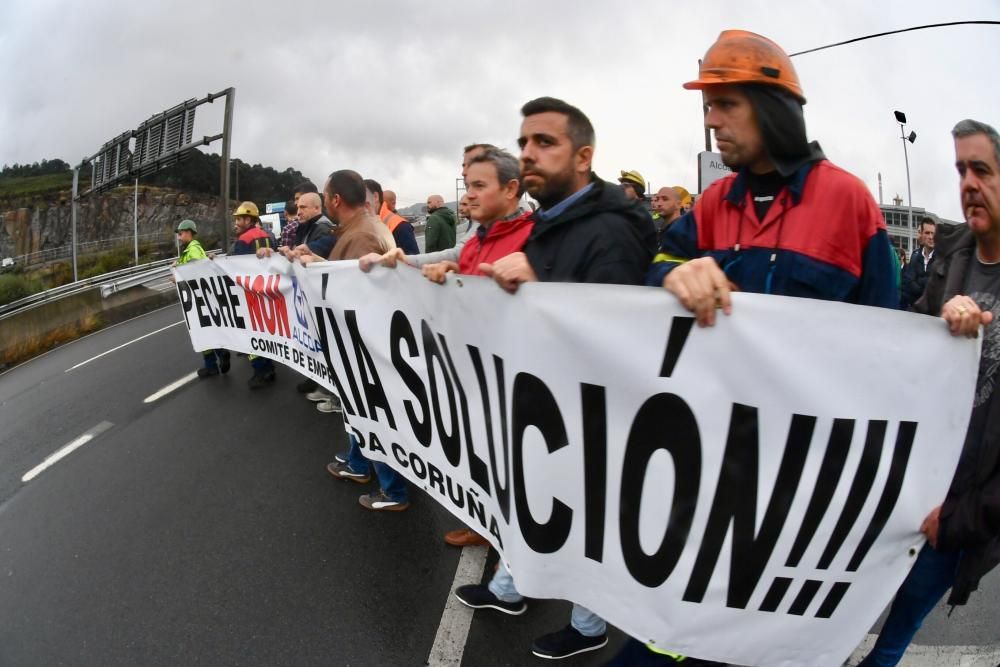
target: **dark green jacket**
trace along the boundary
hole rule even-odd
[[[446,206],[434,210],[427,218],[425,229],[425,253],[434,252],[451,248],[455,245],[457,221],[454,212]]]

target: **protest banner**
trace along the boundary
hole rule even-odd
[[[242,259],[179,266],[182,303],[195,347],[230,347],[290,362],[278,344],[295,336],[280,327],[253,329],[254,316],[242,313],[243,327],[233,326],[250,289],[290,308],[288,294],[296,294],[312,317],[313,357],[302,368],[341,397],[346,425],[370,458],[389,464],[498,547],[523,595],[578,601],[635,637],[684,654],[747,665],[840,665],[870,628],[905,576],[924,540],[917,530],[926,514],[943,500],[957,462],[972,403],[979,343],[949,336],[941,319],[832,302],[735,293],[733,314],[704,330],[662,289],[599,285],[527,284],[511,296],[486,279],[450,276],[445,286],[432,284],[410,267],[359,272],[356,261],[293,267],[276,260],[256,263],[256,276]],[[206,301],[230,302],[234,317],[214,317],[198,305],[198,294]],[[948,358],[929,375],[913,358]],[[217,297],[209,277],[221,275],[229,296]]]
[[[261,260],[253,256],[236,256],[177,267],[175,272],[180,303],[194,348],[198,351],[221,348],[267,357],[293,368],[307,377],[329,386],[328,370],[303,291],[288,261],[279,256]]]

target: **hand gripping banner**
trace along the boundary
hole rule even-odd
[[[703,330],[663,289],[581,284],[527,284],[511,296],[486,279],[450,276],[445,286],[434,285],[409,266],[362,273],[354,261],[292,267],[282,259],[233,258],[187,264],[176,269],[182,306],[195,350],[223,347],[268,356],[315,379],[341,396],[347,430],[361,441],[366,457],[387,463],[495,545],[523,595],[577,601],[644,642],[684,654],[747,665],[839,665],[846,659],[895,593],[924,542],[918,529],[926,514],[943,501],[958,459],[971,409],[979,356],[978,342],[950,337],[940,318],[806,299],[736,293],[732,315]],[[915,359],[948,359],[928,374]]]

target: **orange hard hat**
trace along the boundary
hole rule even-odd
[[[721,34],[702,59],[698,79],[682,84],[685,89],[699,90],[711,85],[753,83],[776,86],[790,93],[803,105],[806,101],[790,58],[776,43],[763,36],[745,30],[725,30]]]

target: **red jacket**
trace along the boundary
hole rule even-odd
[[[882,213],[862,181],[824,159],[801,167],[775,199],[763,221],[758,221],[744,171],[723,178],[708,187],[691,212],[672,223],[663,234],[661,248],[648,274],[647,285],[661,285],[668,272],[685,260],[705,256],[713,257],[721,269],[742,291],[812,298],[898,309],[899,300],[891,249]]]
[[[534,222],[529,211],[509,220],[497,220],[488,229],[481,226],[477,229],[477,233],[465,243],[459,257],[459,273],[465,275],[483,275],[479,268],[480,263],[492,263],[513,253],[521,251],[533,229]]]

